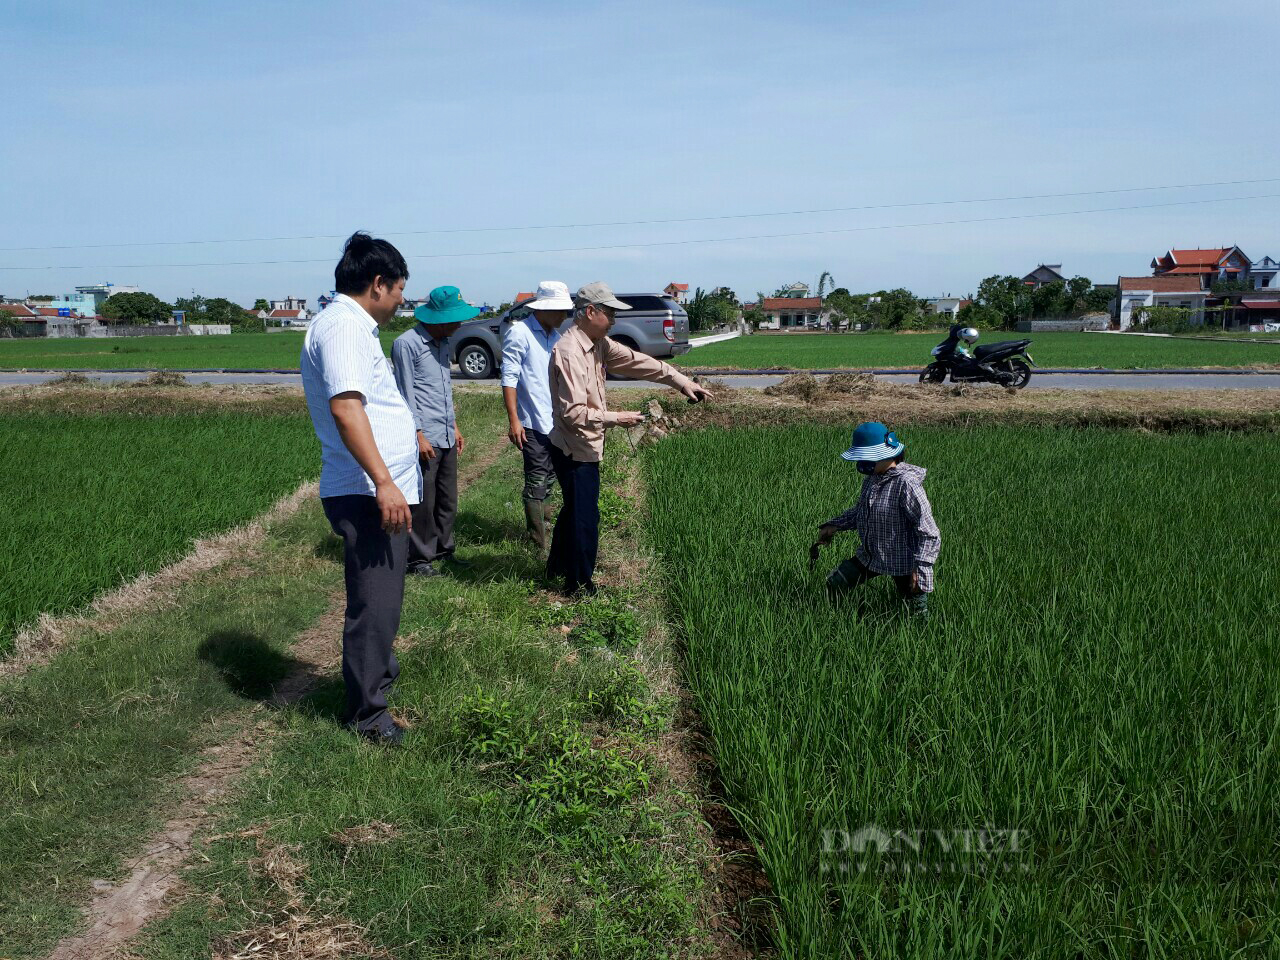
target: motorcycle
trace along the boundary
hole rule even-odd
[[[927,384],[941,384],[950,376],[952,383],[996,383],[1019,390],[1028,385],[1035,362],[1025,348],[1033,341],[1029,339],[999,342],[977,347],[972,361],[956,353],[949,338],[930,352],[936,358],[920,373],[919,382]],[[995,372],[993,377],[983,366]]]

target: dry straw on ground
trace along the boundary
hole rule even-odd
[[[1188,390],[1074,390],[1031,387],[1015,393],[989,386],[895,384],[860,375],[834,375],[823,380],[808,374],[796,374],[762,391],[741,389],[720,401],[692,407],[685,419],[688,426],[758,426],[783,425],[799,421],[842,424],[875,418],[899,427],[906,424],[1103,426],[1148,429],[1280,429],[1280,390],[1250,389]]]
[[[302,887],[307,875],[306,865],[299,857],[299,846],[291,844],[279,844],[272,840],[264,825],[236,835],[256,837],[256,853],[248,862],[249,870],[271,884],[274,903],[270,912],[255,911],[257,925],[219,939],[212,947],[212,960],[329,960],[333,958],[387,958],[392,955],[368,942],[366,930],[343,917],[334,907],[324,907],[306,897]]]
[[[306,413],[305,399],[300,387],[265,385],[222,385],[182,386],[164,385],[172,376],[187,382],[181,374],[160,371],[144,379],[106,383],[94,382],[79,374],[63,374],[41,386],[19,386],[0,388],[0,406],[5,414],[107,414],[116,413],[178,416],[222,411],[269,415]]]

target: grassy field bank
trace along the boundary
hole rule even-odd
[[[219,810],[223,821],[200,838],[174,912],[150,925],[124,952],[136,958],[278,955],[287,941],[294,956],[501,957],[704,957],[709,940],[703,887],[708,858],[696,801],[668,765],[674,709],[673,668],[656,580],[638,577],[637,511],[625,438],[613,437],[606,478],[601,599],[566,603],[539,586],[540,559],[522,541],[520,457],[502,440],[506,422],[493,394],[461,394],[458,417],[470,443],[461,470],[484,471],[460,498],[459,551],[473,565],[439,581],[410,580],[398,648],[403,671],[393,709],[412,725],[404,750],[388,754],[337,728],[343,692],[337,664],[340,619],[316,617],[340,603],[342,569],[318,502],[270,526],[261,545],[180,589],[166,608],[144,610],[107,631],[80,630],[51,663],[0,686],[0,956],[34,960],[78,926],[96,883],[122,879],[122,864],[166,818],[176,799],[175,782],[198,765],[202,751],[232,734],[265,749]],[[296,668],[297,639],[319,627],[330,637],[329,665],[309,698],[283,709],[266,703],[274,685]],[[79,389],[64,409],[90,396],[123,404],[133,392]],[[276,409],[288,399],[266,395]]]
[[[149,337],[83,340],[41,339],[0,340],[0,369],[298,369],[302,337],[299,333],[239,334],[215,337]],[[758,335],[702,346],[676,360],[682,366],[819,369],[824,368],[922,368],[929,359],[929,352],[943,337],[939,333],[919,334],[832,334]],[[1280,345],[1064,333],[1034,333],[1031,354],[1041,366],[1132,369],[1174,367],[1232,367],[1280,364]],[[1021,337],[1020,333],[984,333],[984,342]],[[395,333],[381,333],[384,350],[389,353]]]
[[[0,518],[0,654],[7,650],[15,630],[43,612],[57,613],[80,606],[98,592],[139,574],[154,570],[189,550],[193,540],[247,521],[318,472],[318,447],[307,418],[300,414],[258,415],[241,412],[187,412],[177,415],[153,411],[152,415],[38,413],[0,414],[0,440],[10,467],[0,474],[0,497],[10,506]]]
[[[360,927],[366,942],[388,948],[396,958],[461,957],[675,957],[698,954],[703,854],[694,808],[671,780],[657,751],[674,705],[655,681],[669,655],[654,628],[661,610],[636,590],[614,586],[596,602],[561,603],[535,585],[542,562],[521,542],[520,461],[513,448],[461,499],[459,552],[475,565],[451,579],[409,582],[402,628],[402,676],[392,706],[413,722],[404,751],[388,756],[369,751],[334,726],[342,689],[336,676],[285,718],[286,735],[267,766],[250,782],[206,852],[210,860],[189,878],[196,894],[138,944],[136,955],[157,960],[241,949],[280,922],[289,894],[263,866],[264,849],[286,857],[301,897],[293,908],[320,923],[333,911]],[[634,516],[613,493],[616,509],[606,514],[605,551],[635,553]]]
[[[756,369],[777,367],[803,369],[849,368],[923,368],[930,360],[930,350],[944,338],[937,333],[920,334],[827,334],[755,335],[707,345],[677,358],[678,365]],[[1029,349],[1037,364],[1045,367],[1137,369],[1150,368],[1247,367],[1280,364],[1280,344],[1239,343],[1056,332],[1029,334],[986,332],[980,343],[1028,337],[1033,341]]]
[[[674,436],[649,454],[651,540],[667,557],[673,615],[687,645],[687,679],[716,744],[719,767],[777,893],[778,943],[785,957],[1228,957],[1263,954],[1280,939],[1276,898],[1280,717],[1274,665],[1280,652],[1280,572],[1269,561],[1280,505],[1272,475],[1280,447],[1273,434],[1165,434],[1041,428],[909,429],[908,458],[930,469],[926,484],[944,537],[931,623],[904,622],[885,582],[867,589],[868,611],[826,602],[821,579],[857,542],[845,534],[810,573],[805,552],[819,524],[856,499],[859,476],[835,455],[848,443],[847,428],[793,425],[783,430],[709,430]]]

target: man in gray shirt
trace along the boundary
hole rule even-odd
[[[452,558],[455,549],[453,529],[457,506],[457,456],[464,448],[464,439],[457,429],[453,400],[449,338],[461,323],[476,317],[480,311],[463,301],[456,286],[439,286],[431,292],[427,301],[415,308],[416,325],[396,339],[391,350],[396,383],[414,417],[422,471],[421,501],[413,507],[408,549],[408,573],[425,576],[439,575],[435,562]]]

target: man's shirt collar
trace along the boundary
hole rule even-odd
[[[376,320],[356,301],[350,296],[343,294],[337,294],[335,298],[335,302],[343,302],[355,311],[358,317],[363,318],[368,324],[371,330],[376,331],[378,327]]]
[[[567,337],[573,338],[584,354],[595,349],[596,345],[585,333],[580,326],[575,323],[570,331],[563,335],[562,338]]]

